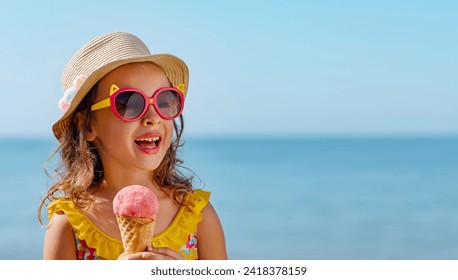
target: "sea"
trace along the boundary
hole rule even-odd
[[[183,166],[193,171],[195,187],[212,192],[211,201],[218,214],[224,229],[228,258],[239,260],[458,260],[458,136],[312,136],[298,137],[235,137],[187,138],[178,156],[184,161]],[[38,221],[38,207],[41,199],[53,181],[44,171],[44,163],[58,144],[52,139],[0,138],[0,260],[30,260],[41,259],[45,230]],[[47,221],[46,212],[41,211],[42,220]]]

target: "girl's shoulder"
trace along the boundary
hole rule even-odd
[[[61,198],[54,201],[48,205],[48,215],[50,221],[54,214],[64,214],[67,218],[68,222],[71,226],[73,228],[76,240],[83,240],[91,248],[96,249],[98,256],[108,259],[116,259],[123,251],[122,241],[108,235],[96,226],[72,200],[67,198]]]
[[[65,214],[69,213],[76,214],[82,214],[82,211],[75,205],[71,199],[67,198],[58,198],[50,203],[47,207],[48,211],[48,215],[49,221],[53,215],[54,214]]]
[[[210,197],[211,193],[207,191],[205,191],[201,189],[196,189],[189,193],[185,199],[185,204],[192,212],[199,213],[206,207],[209,202]]]

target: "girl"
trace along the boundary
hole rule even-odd
[[[210,193],[192,188],[191,178],[187,178],[176,169],[181,162],[176,156],[183,128],[182,112],[186,95],[188,80],[187,66],[179,58],[169,55],[152,55],[141,40],[129,33],[114,32],[92,40],[76,53],[64,69],[62,81],[65,92],[58,105],[64,114],[53,126],[53,131],[60,144],[61,165],[57,171],[60,179],[49,191],[40,204],[39,215],[45,202],[49,200],[48,211],[50,220],[44,242],[44,259],[227,259],[223,231],[217,215],[209,200]],[[113,198],[121,188],[135,184],[144,185],[153,190],[160,204],[152,245],[141,252],[129,255],[125,254],[112,206]]]

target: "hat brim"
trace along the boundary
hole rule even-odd
[[[60,141],[64,131],[68,128],[69,122],[69,118],[92,87],[101,79],[110,72],[119,67],[126,64],[138,62],[153,62],[163,70],[171,85],[175,87],[180,84],[184,84],[184,90],[183,94],[186,96],[188,86],[189,74],[187,66],[181,59],[169,54],[157,54],[155,55],[140,56],[116,61],[105,65],[96,70],[88,77],[77,91],[68,109],[60,119],[52,125],[52,129],[56,138]]]

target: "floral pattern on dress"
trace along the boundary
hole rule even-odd
[[[197,238],[197,233],[195,232],[192,234],[188,235],[187,242],[180,248],[178,252],[182,255],[186,257],[187,259],[192,258],[197,259],[198,255]]]
[[[76,240],[77,250],[77,256],[78,260],[99,260],[104,259],[96,255],[96,249],[88,246],[85,240],[81,240],[77,238]]]

